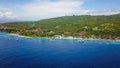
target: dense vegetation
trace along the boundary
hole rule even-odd
[[[90,38],[91,37],[107,39],[116,39],[114,38],[120,39],[120,14],[115,14],[117,15],[101,16],[92,16],[88,15],[78,16],[72,15],[74,16],[66,16],[54,18],[48,19],[32,22],[21,22],[7,23],[1,24],[1,28],[2,31],[6,31],[10,33],[17,33],[21,35],[36,37],[51,37],[57,35],[71,36],[76,37],[86,37]],[[4,26],[4,28],[3,30],[2,26]]]

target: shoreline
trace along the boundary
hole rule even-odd
[[[29,38],[33,38],[31,37],[25,36],[17,34],[13,34],[12,33],[8,34],[8,35],[20,37]]]
[[[79,41],[83,40],[81,41],[86,40],[97,40],[100,41],[98,40],[105,41],[113,41],[120,42],[120,40],[116,40],[108,39],[100,39],[88,38],[84,38],[72,37],[67,37],[59,38],[47,37],[33,37],[25,36],[17,34],[13,34],[12,33],[8,34],[8,35],[20,37],[27,38],[35,38],[44,39],[42,38],[46,39],[50,39],[63,40],[81,40]]]

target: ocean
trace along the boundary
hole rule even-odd
[[[41,38],[28,38],[20,37],[9,35],[6,33],[2,33],[1,31],[0,36],[0,68],[120,68],[120,42],[100,40],[86,40],[82,42],[80,42],[77,40],[57,40]]]

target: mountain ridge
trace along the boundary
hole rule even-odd
[[[104,15],[96,16],[87,15],[77,16],[76,15],[70,16],[65,16],[53,18],[36,21],[30,22],[14,23],[16,22],[12,23],[6,23],[2,24],[5,28],[6,26],[6,31],[12,33],[17,33],[21,35],[37,37],[52,37],[56,35],[72,36],[75,37],[86,37],[88,38],[93,36],[97,38],[108,38],[108,39],[110,38],[115,39],[115,38],[119,39],[120,37],[120,14],[114,14],[116,15],[102,16]],[[2,28],[1,30],[3,30]],[[82,35],[83,34],[85,35]]]

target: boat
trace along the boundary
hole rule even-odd
[[[84,42],[84,40],[85,39],[81,38],[77,41],[80,42]]]

